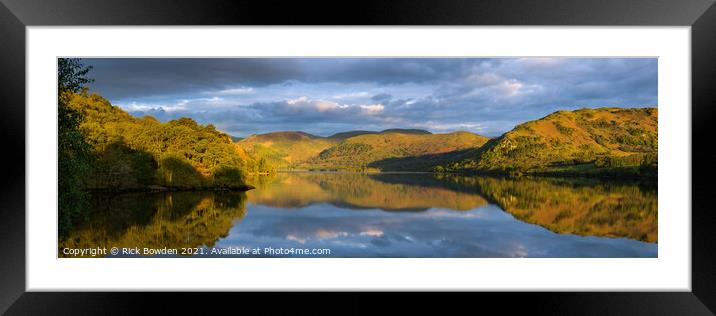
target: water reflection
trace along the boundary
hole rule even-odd
[[[452,176],[445,179],[469,187],[476,187],[483,196],[520,220],[540,225],[556,232],[591,236],[624,237],[649,242],[657,242],[657,199],[657,187],[652,185],[580,179],[537,178],[521,180],[484,177],[466,177]]]
[[[91,203],[93,211],[88,223],[75,229],[66,240],[61,241],[59,245],[60,249],[67,247],[79,249],[100,247],[109,249],[113,247],[127,247],[172,248],[212,246],[220,239],[226,237],[235,220],[246,216],[246,194],[242,193],[182,192],[180,193],[141,193],[119,194],[98,194],[93,196]]]
[[[433,179],[430,174],[412,174],[368,175],[356,173],[307,173],[280,173],[271,177],[252,181],[259,183],[258,190],[251,191],[248,196],[251,203],[283,208],[299,208],[319,203],[327,203],[344,208],[357,209],[380,209],[386,211],[426,211],[432,208],[447,208],[455,210],[469,210],[486,205],[487,201],[480,195],[468,190],[463,191],[455,190],[446,186],[426,186],[422,181]],[[388,182],[383,179],[387,178],[398,178],[404,182]]]
[[[96,211],[89,224],[77,230],[61,246],[81,247],[104,246],[178,247],[319,248],[331,250],[330,257],[657,257],[657,187],[643,184],[576,179],[513,179],[420,174],[281,173],[273,176],[250,179],[257,189],[245,193],[179,193],[100,196],[95,199]]]

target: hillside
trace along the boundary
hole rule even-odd
[[[241,148],[251,155],[257,157],[265,158],[269,164],[277,168],[285,168],[302,163],[316,156],[324,150],[338,143],[336,140],[321,137],[302,132],[292,131],[276,132],[256,135],[252,135],[236,143]]]
[[[369,167],[385,170],[405,170],[404,166],[387,163],[393,159],[398,159],[410,157],[417,159],[425,156],[442,154],[479,147],[487,142],[488,138],[468,132],[456,132],[444,134],[435,134],[398,131],[379,132],[378,134],[367,134],[351,137],[332,147],[325,149],[316,157],[306,162],[302,167],[316,169],[358,169],[362,170]],[[422,171],[423,169],[410,170],[413,171]],[[429,168],[424,170],[429,172]]]
[[[537,120],[526,122],[497,138],[491,139],[468,132],[457,132],[442,134],[433,134],[425,130],[409,129],[390,129],[378,132],[357,130],[337,133],[328,137],[323,137],[297,131],[277,132],[250,136],[236,143],[242,157],[253,157],[274,168],[369,171],[419,171],[530,174],[543,174],[655,177],[657,168],[658,110],[654,108],[602,108],[571,111],[559,111]]]
[[[418,129],[389,129],[381,131],[350,131],[337,133],[327,137],[322,137],[299,131],[286,131],[252,135],[235,143],[250,156],[264,158],[270,166],[279,168],[336,169],[364,169],[368,166],[380,169],[399,170],[404,164],[379,163],[379,161],[387,159],[439,154],[467,148],[473,148],[482,145],[487,139],[475,134],[464,132],[458,132],[447,134],[433,134],[427,131]],[[430,166],[421,163],[420,169],[411,171],[430,171]],[[406,166],[418,166],[414,163]]]
[[[189,118],[182,118],[163,123],[150,116],[135,118],[99,95],[83,93],[68,95],[67,106],[81,115],[79,127],[93,158],[88,175],[83,180],[84,188],[98,190],[135,190],[146,189],[150,186],[157,185],[178,189],[190,189],[216,187],[239,187],[244,185],[245,175],[256,171],[257,164],[247,153],[233,144],[230,136],[219,131],[212,125],[201,126]]]
[[[658,110],[654,108],[623,109],[619,108],[603,108],[572,111],[559,111],[537,120],[524,123],[498,138],[492,140],[479,149],[468,152],[461,158],[437,167],[438,171],[509,172],[542,174],[555,173],[571,173],[583,175],[594,174],[617,174],[656,175],[657,162]]]
[[[359,130],[343,132],[337,133],[330,136],[327,138],[341,141],[353,137],[362,135],[375,134],[399,133],[406,134],[416,134],[420,135],[425,134],[432,134],[428,131],[419,129],[399,129],[395,128],[393,129],[387,129],[379,132],[375,131],[369,131]]]
[[[371,131],[356,130],[354,131],[350,131],[337,133],[330,136],[327,138],[342,141],[349,138],[362,135],[371,134],[377,134],[381,132]]]

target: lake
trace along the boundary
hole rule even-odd
[[[570,178],[507,178],[442,174],[386,173],[374,174],[344,173],[293,172],[248,179],[257,189],[246,192],[189,192],[94,194],[91,202],[92,214],[87,222],[75,229],[58,248],[139,248],[140,255],[216,257],[658,257],[657,184]],[[140,253],[145,248],[152,251],[146,254]],[[166,250],[179,249],[179,254]],[[135,256],[121,253],[116,256]]]

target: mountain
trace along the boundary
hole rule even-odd
[[[457,132],[445,134],[433,134],[425,130],[413,129],[389,129],[378,132],[374,131],[351,131],[339,133],[327,137],[323,137],[297,131],[286,131],[252,135],[235,143],[253,157],[264,158],[268,164],[278,168],[325,169],[337,169],[364,170],[368,167],[384,170],[402,170],[419,171],[430,171],[433,164],[426,164],[421,157],[432,155],[440,155],[456,151],[479,147],[489,139],[469,132]],[[405,158],[406,157],[415,157],[419,163],[392,163],[391,159]]]
[[[263,142],[269,141],[270,142],[283,142],[298,141],[308,139],[319,139],[324,137],[322,137],[299,131],[281,131],[279,132],[273,132],[264,134],[252,135],[248,138],[254,137],[252,138],[259,140]]]
[[[438,171],[459,171],[527,173],[541,174],[556,173],[571,173],[583,175],[599,173],[604,174],[624,174],[655,175],[657,167],[658,112],[657,108],[636,108],[632,109],[614,108],[601,108],[570,111],[558,111],[540,119],[523,123],[500,137],[489,141],[481,148],[465,153],[461,158],[437,167]]]
[[[371,134],[377,134],[381,132],[371,131],[356,130],[354,131],[350,131],[337,133],[330,136],[327,138],[342,141],[349,138],[362,135]]]
[[[387,129],[379,132],[375,131],[369,131],[359,130],[343,132],[337,133],[330,136],[327,138],[342,141],[349,138],[362,135],[373,134],[399,133],[406,134],[431,134],[431,132],[425,130],[417,129]]]
[[[380,132],[381,134],[394,133],[409,134],[424,135],[433,134],[430,132],[425,130],[417,129],[400,129],[394,128],[396,129],[387,129]]]
[[[266,159],[269,164],[278,168],[286,168],[306,161],[316,156],[322,151],[338,143],[338,140],[326,138],[298,131],[286,131],[252,135],[236,143],[250,155]]]
[[[654,108],[602,108],[556,112],[537,120],[526,122],[497,138],[492,139],[468,132],[433,134],[428,131],[416,129],[389,129],[378,132],[358,130],[339,133],[327,137],[323,137],[297,131],[277,132],[250,136],[237,142],[237,146],[245,150],[245,155],[265,160],[267,164],[277,168],[321,169],[335,170],[419,171],[527,174],[561,174],[615,176],[632,175],[654,177],[657,170],[658,110]]]
[[[487,142],[488,138],[468,132],[457,132],[442,134],[432,134],[426,131],[406,130],[388,130],[378,133],[360,135],[348,138],[336,145],[322,151],[318,155],[301,166],[310,169],[363,169],[370,167],[382,170],[407,170],[401,166],[384,162],[388,162],[392,159],[398,159],[410,157],[421,157],[444,154],[452,152],[480,147]],[[429,169],[415,169],[409,171],[429,171]]]

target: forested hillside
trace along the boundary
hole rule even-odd
[[[369,168],[385,171],[402,170],[410,171],[430,171],[429,165],[419,165],[422,160],[428,161],[427,157],[478,147],[487,142],[488,138],[468,132],[457,132],[442,134],[407,132],[400,130],[388,130],[375,134],[364,134],[348,138],[340,143],[321,152],[318,156],[304,164],[304,167],[316,169],[339,169],[362,170]],[[410,158],[410,163],[391,163],[397,159]]]
[[[284,132],[276,132],[264,134],[252,135],[237,142],[238,146],[255,157],[259,157],[265,159],[268,164],[276,168],[290,168],[306,161],[316,156],[325,149],[338,143],[337,140],[321,137],[302,132],[286,131]]]
[[[213,187],[237,188],[244,185],[244,174],[261,171],[259,162],[254,161],[242,148],[234,145],[230,136],[219,131],[212,125],[201,126],[188,117],[162,123],[151,117],[135,118],[97,94],[92,94],[82,91],[68,97],[68,107],[78,112],[82,117],[80,128],[92,150],[94,160],[90,173],[85,179],[85,184],[89,189],[110,190],[143,189],[150,185],[161,185],[169,188],[190,189]]]
[[[654,108],[638,108],[632,109],[610,108],[569,111],[558,111],[541,119],[524,123],[498,138],[491,140],[483,147],[465,154],[462,158],[436,168],[441,171],[458,171],[513,173],[553,173],[589,175],[598,174],[656,176],[658,143],[658,110]]]
[[[337,133],[327,137],[323,137],[297,131],[277,132],[250,136],[236,143],[252,156],[263,158],[272,166],[283,169],[307,169],[365,171],[369,170],[380,171],[406,170],[411,171],[430,171],[432,166],[436,163],[433,156],[440,156],[457,151],[476,148],[484,144],[489,138],[467,132],[456,132],[444,134],[433,134],[425,130],[409,129],[390,129],[381,131],[352,131]],[[403,158],[410,159],[410,162],[394,160]]]

